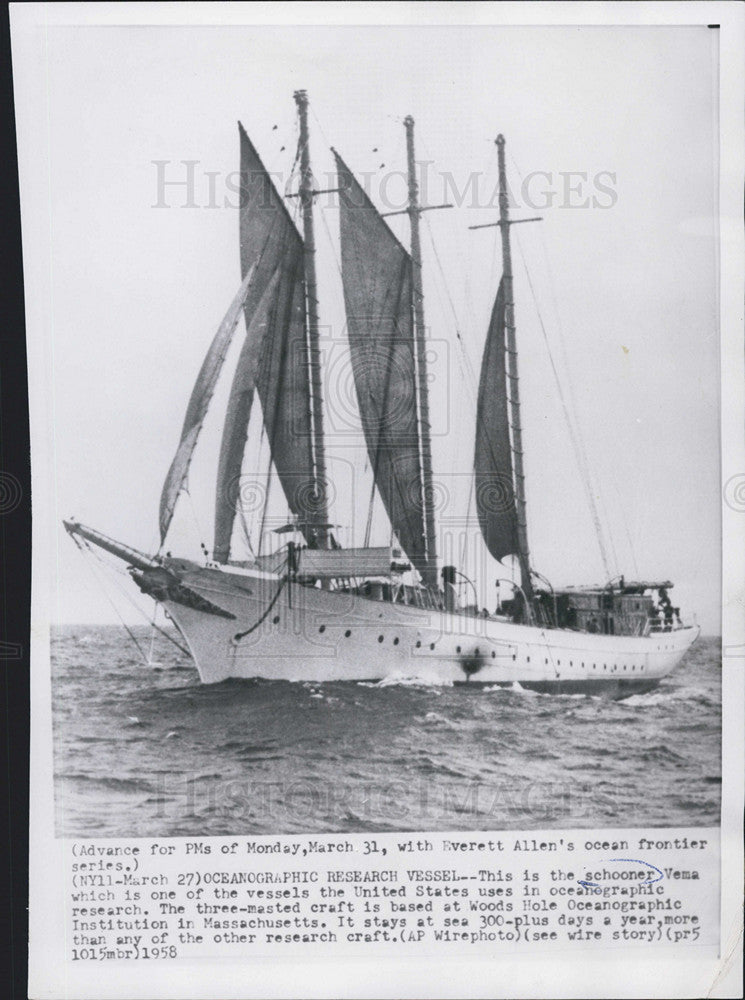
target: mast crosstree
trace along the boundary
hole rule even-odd
[[[382,213],[382,218],[407,213],[410,221],[410,255],[412,263],[412,312],[417,376],[416,380],[417,418],[419,433],[421,472],[421,503],[424,516],[425,536],[425,559],[422,575],[425,585],[436,590],[438,586],[436,524],[435,520],[429,401],[426,324],[425,324],[420,227],[420,217],[422,212],[453,207],[451,203],[423,207],[419,203],[419,187],[417,179],[414,134],[414,118],[409,114],[404,121],[406,135],[408,200],[407,208],[399,211]]]
[[[512,457],[512,483],[514,500],[515,530],[522,591],[528,604],[527,613],[532,616],[533,591],[527,528],[527,516],[520,405],[518,362],[512,264],[510,238],[510,226],[522,222],[541,221],[540,217],[518,220],[510,220],[505,155],[505,137],[500,133],[497,138],[499,185],[499,222],[468,227],[474,230],[499,226],[501,234],[503,269],[498,301],[503,311],[506,361],[505,375],[508,388],[509,423],[512,437],[511,449]]]

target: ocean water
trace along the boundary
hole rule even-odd
[[[158,636],[150,665],[118,626],[68,626],[54,629],[52,641],[56,834],[81,837],[192,836],[329,832],[537,829],[567,827],[717,825],[720,807],[721,641],[701,638],[677,670],[654,691],[618,702],[591,695],[555,696],[479,685],[431,686],[406,681],[319,684],[236,680],[203,687],[191,660]],[[134,630],[145,650],[149,643],[149,629]]]

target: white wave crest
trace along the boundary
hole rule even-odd
[[[428,676],[414,675],[402,673],[396,673],[387,676],[372,685],[373,687],[404,686],[419,687],[417,686],[436,687],[452,687],[454,682],[450,679],[445,679]]]
[[[451,730],[456,730],[462,728],[459,724],[434,711],[430,711],[424,716],[423,721],[426,723],[441,725]]]
[[[624,706],[633,707],[639,706],[646,707],[669,704],[674,701],[688,701],[700,693],[689,688],[677,688],[672,690],[666,689],[660,689],[646,693],[636,694],[622,700],[620,704]]]

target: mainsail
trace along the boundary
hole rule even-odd
[[[318,515],[318,493],[314,472],[308,348],[305,325],[306,310],[302,239],[246,132],[239,125],[241,157],[240,178],[240,250],[242,274],[255,267],[255,277],[244,306],[248,334],[235,372],[224,428],[217,479],[214,556],[217,561],[227,561],[237,504],[240,500],[241,469],[254,388],[259,392],[271,455],[291,511],[305,526]],[[305,527],[306,538],[311,541],[314,529]]]
[[[162,489],[159,516],[160,540],[163,544],[171,522],[178,497],[184,487],[193,453],[229,347],[231,342],[253,277],[253,265],[246,273],[241,285],[212,342],[201,367],[189,401],[179,444]]]
[[[427,568],[425,515],[416,392],[416,371],[412,308],[412,261],[339,155],[335,152],[340,194],[341,257],[342,277],[353,374],[363,430],[376,484],[392,526],[409,559],[421,573]]]
[[[518,535],[509,422],[505,343],[506,327],[506,315],[503,281],[500,281],[483,355],[478,396],[474,463],[476,504],[480,527],[489,552],[497,561],[518,551]]]

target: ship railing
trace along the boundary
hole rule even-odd
[[[667,633],[680,630],[689,627],[683,621],[679,619],[675,621],[667,621],[661,622],[654,620],[649,620],[645,631],[645,635]]]

